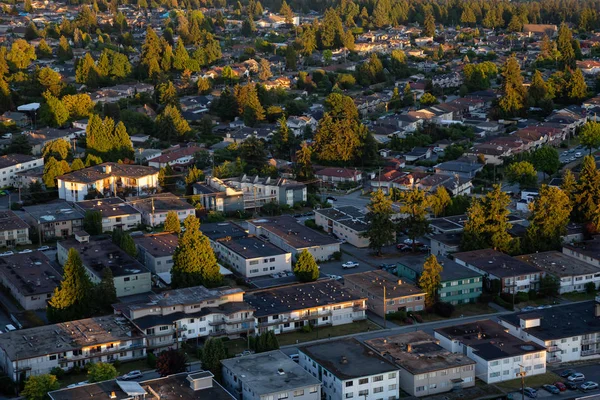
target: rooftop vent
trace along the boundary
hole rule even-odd
[[[285,375],[285,371],[283,369],[279,368],[277,371],[278,375]]]

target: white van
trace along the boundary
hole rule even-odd
[[[7,333],[13,331],[17,330],[16,327],[11,324],[7,324],[5,327],[5,330]]]

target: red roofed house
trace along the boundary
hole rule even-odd
[[[339,167],[330,167],[321,170],[316,173],[317,179],[321,179],[324,183],[329,184],[334,187],[343,182],[354,182],[358,183],[362,182],[362,171],[354,169],[343,168]]]
[[[172,150],[167,150],[161,155],[157,157],[150,159],[148,165],[159,169],[165,167],[166,165],[183,167],[188,165],[193,162],[195,154],[203,149],[201,147],[191,145],[193,146],[182,147],[178,147]]]

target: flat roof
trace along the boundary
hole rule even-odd
[[[600,236],[595,236],[592,240],[588,240],[577,244],[569,245],[563,245],[563,251],[565,252],[572,251],[585,255],[591,258],[596,260],[600,260]],[[564,249],[568,249],[566,251]]]
[[[218,240],[219,243],[239,255],[245,259],[251,259],[274,256],[284,255],[289,253],[272,244],[252,236],[253,237],[241,237],[230,240]]]
[[[453,281],[461,279],[476,277],[481,277],[481,274],[457,263],[446,257],[440,256],[436,258],[442,267],[441,278],[442,282]],[[408,265],[399,263],[414,271],[418,274],[421,274],[423,270],[423,264],[420,263],[415,265]]]
[[[288,391],[309,386],[321,386],[321,382],[315,377],[306,371],[295,362],[288,356],[279,350],[275,350],[262,353],[222,360],[221,363],[257,395],[263,395],[280,392]]]
[[[8,154],[0,157],[0,169],[8,168],[9,167],[24,163],[31,162],[37,160],[39,160],[43,157],[38,157],[29,155],[19,154]]]
[[[298,347],[298,350],[304,353],[341,380],[346,380],[360,377],[380,374],[388,372],[397,371],[398,367],[378,354],[374,352],[366,346],[354,338],[346,338],[338,340],[329,341],[312,345]]]
[[[389,299],[417,295],[425,295],[425,292],[413,284],[406,282],[394,275],[383,270],[375,270],[370,271],[344,275],[344,285],[349,288],[351,283],[365,290],[367,294],[372,294],[383,298],[383,287],[386,287],[386,297]]]
[[[455,260],[459,260],[497,277],[501,278],[533,273],[538,273],[542,271],[538,268],[521,260],[492,249],[482,249],[467,252],[455,253],[453,255]]]
[[[169,193],[169,194],[160,195],[134,200],[131,203],[133,207],[143,212],[153,213],[169,211],[188,210],[194,210],[193,206],[187,202]]]
[[[111,176],[133,178],[135,179],[158,174],[158,169],[152,167],[132,164],[122,164],[111,162],[108,162],[75,171],[59,176],[58,179],[68,182],[91,183],[105,179]]]
[[[517,258],[535,266],[549,273],[558,277],[562,277],[600,273],[600,268],[594,266],[579,259],[557,251],[546,251],[548,252],[537,253],[518,256]]]
[[[69,239],[58,242],[58,245],[66,249],[75,248],[79,253],[84,265],[96,275],[102,277],[102,270],[106,267],[110,268],[114,277],[133,275],[145,273],[150,273],[141,263],[129,255],[115,244],[109,239],[92,239],[88,242],[81,243],[75,239]]]
[[[435,240],[447,246],[457,247],[461,245],[462,239],[462,235],[463,235],[462,231],[460,232],[456,232],[436,234],[431,237],[431,240]]]
[[[29,225],[16,215],[13,211],[9,210],[0,211],[0,231],[14,230],[19,229],[24,229],[29,228]]]
[[[320,233],[299,223],[292,216],[281,216],[279,217],[265,218],[250,220],[249,223],[266,230],[279,237],[289,245],[296,249],[300,249],[335,244],[339,245],[339,242],[332,237]]]
[[[347,227],[355,231],[360,232],[366,231],[367,227],[367,223],[365,221],[365,215],[357,207],[351,206],[345,206],[337,208],[326,208],[314,211],[319,214],[325,217],[333,220],[339,224]]]
[[[114,343],[136,339],[130,335],[136,329],[123,317],[112,315],[96,317],[13,331],[0,335],[0,346],[11,360],[30,358],[46,355],[65,352],[85,348],[89,348],[106,343]]]
[[[176,234],[168,233],[161,233],[157,234],[152,234],[140,236],[134,236],[133,239],[136,245],[142,248],[154,257],[161,257],[172,256],[178,244],[178,237]]]
[[[277,287],[245,293],[244,300],[257,309],[253,315],[259,317],[283,313],[301,309],[312,308],[341,303],[356,301],[367,298],[353,295],[350,291],[334,280],[325,280],[308,283]]]
[[[385,358],[399,366],[414,375],[435,371],[475,364],[475,362],[464,355],[450,352],[439,345],[437,339],[422,331],[416,331],[395,335],[366,340],[365,344],[377,351]]]
[[[75,203],[76,206],[86,211],[100,211],[104,218],[115,217],[124,215],[139,214],[141,213],[123,200],[117,197],[111,197],[109,198],[83,201]]]
[[[88,384],[71,388],[66,388],[50,392],[48,394],[52,400],[78,400],[88,398],[92,398],[111,399],[111,396],[114,392],[114,400],[127,400],[131,399],[135,392],[141,389],[150,396],[154,393],[160,393],[160,400],[197,400],[201,399],[220,400],[235,400],[235,398],[214,380],[212,379],[212,387],[204,387],[195,392],[190,386],[188,376],[192,379],[204,378],[204,376],[194,377],[200,373],[189,374],[186,372],[178,374],[172,375],[165,377],[137,382],[112,380]],[[212,374],[206,376],[212,376]]]
[[[489,320],[482,320],[464,324],[451,326],[443,328],[435,329],[435,332],[451,340],[457,340],[472,348],[477,355],[486,361],[528,354],[545,350],[545,347],[530,341],[524,341],[506,332],[504,327],[496,322]]]
[[[525,313],[521,312],[498,316],[498,318],[507,322],[516,327],[520,327],[520,319],[528,319],[528,316],[534,315],[534,319],[541,318],[540,326],[522,329],[524,331],[542,340],[553,340],[595,333],[600,333],[600,317],[595,316],[596,301],[588,301],[564,305],[557,305],[544,309],[539,309]]]
[[[68,203],[64,201],[59,202],[45,203],[44,204],[28,206],[23,207],[23,210],[27,213],[39,223],[48,223],[83,219],[84,215],[79,211],[75,209]]]
[[[17,253],[11,256],[0,257],[0,272],[23,296],[52,293],[60,283],[62,275],[52,267],[50,261],[42,251],[35,251],[34,252],[22,254]]]
[[[216,240],[228,237],[234,238],[248,236],[245,230],[239,226],[231,222],[223,222],[221,223],[202,223],[200,227],[201,232],[211,240],[215,241]]]

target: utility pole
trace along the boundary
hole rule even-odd
[[[516,375],[521,378],[521,389],[522,399],[525,399],[524,390],[524,379],[527,373],[526,372],[524,369],[523,365],[519,364],[520,370]]]
[[[387,328],[387,320],[386,318],[387,308],[386,289],[385,284],[383,287],[383,309],[384,329]]]

